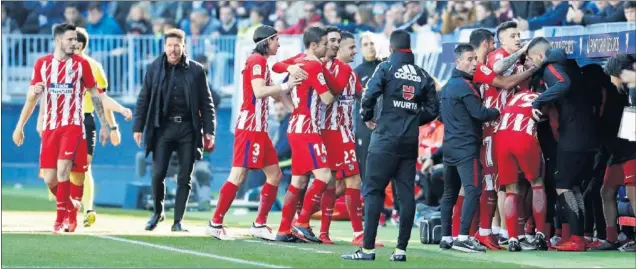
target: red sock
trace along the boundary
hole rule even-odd
[[[526,217],[525,204],[525,196],[517,195],[516,203],[517,207],[517,217],[518,215],[517,224],[517,232],[520,233],[524,233],[518,235],[525,235],[525,233],[524,232],[525,230]]]
[[[229,181],[226,181],[222,187],[220,191],[219,200],[218,200],[216,209],[213,216],[212,222],[216,224],[222,224],[225,213],[226,214],[235,198],[237,193],[238,187]]]
[[[83,196],[83,185],[76,185],[69,181],[70,183],[70,198],[76,200],[81,201]],[[75,223],[77,220],[77,208],[74,207],[72,203],[68,202],[67,206],[69,221],[71,223]]]
[[[460,229],[461,219],[462,207],[464,199],[464,196],[459,195],[461,196],[458,196],[457,200],[453,208],[452,223],[452,237],[458,237]]]
[[[562,226],[562,234],[561,236],[562,240],[567,240],[569,239],[571,234],[570,231],[570,227],[568,223],[563,223]]]
[[[615,226],[606,226],[606,241],[613,243],[619,242],[617,238],[618,236],[617,230],[617,226],[613,225]]]
[[[362,205],[360,195],[360,189],[346,188],[345,199],[349,216],[354,233],[363,232],[362,215]]]
[[[270,184],[266,182],[263,186],[261,193],[260,201],[257,216],[255,222],[259,224],[267,224],[267,218],[273,204],[276,200],[278,187]]]
[[[546,215],[547,209],[546,200],[547,200],[544,188],[543,186],[536,186],[532,188],[532,209],[534,221],[537,230],[543,233],[547,237],[549,234],[549,228],[546,224]]]
[[[67,205],[69,201],[70,193],[70,181],[66,180],[67,181],[59,181],[57,188],[56,194],[57,210],[57,214],[56,223],[62,223],[66,217],[67,211]]]
[[[511,193],[506,193],[506,197],[504,203],[505,219],[508,230],[509,238],[518,238],[519,234],[518,218],[518,202],[519,198],[517,194]]]
[[[321,198],[320,203],[321,213],[322,211],[320,233],[329,233],[329,230],[332,219],[334,208],[336,198],[335,195],[335,188],[327,188],[324,192]]]
[[[52,187],[49,187],[49,189],[54,196],[55,194],[56,196],[57,192],[58,185],[56,185]]]
[[[316,204],[320,203],[321,194],[323,194],[328,184],[316,178],[306,192],[301,213],[298,218],[296,222],[300,225],[308,225],[312,209],[313,209]]]
[[[286,234],[290,233],[292,223],[296,210],[298,201],[300,197],[299,194],[300,190],[292,185],[289,185],[288,189],[285,195],[282,210],[281,222],[279,227],[278,234]]]
[[[480,228],[485,229],[491,229],[492,223],[492,219],[494,215],[495,209],[497,205],[497,196],[496,192],[492,191],[483,191],[480,197]]]

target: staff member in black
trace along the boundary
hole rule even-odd
[[[439,102],[436,94],[434,81],[430,75],[414,64],[414,56],[411,50],[410,34],[403,30],[395,30],[390,37],[390,46],[392,53],[388,60],[379,64],[372,77],[367,84],[362,101],[361,115],[367,127],[374,130],[369,147],[363,191],[365,202],[364,244],[362,248],[354,253],[340,256],[346,260],[375,260],[375,242],[379,219],[385,197],[385,189],[392,179],[401,210],[397,248],[389,260],[394,261],[406,261],[406,248],[411,235],[415,210],[414,192],[415,164],[418,153],[418,145],[419,127],[437,118],[439,109]],[[377,125],[373,119],[377,99],[382,96],[382,109]]]
[[[485,252],[486,248],[480,245],[478,241],[473,238],[469,238],[469,228],[479,202],[482,181],[480,155],[480,147],[483,139],[482,128],[483,123],[497,118],[500,113],[496,108],[487,108],[482,105],[480,94],[475,85],[472,84],[472,77],[476,69],[477,59],[473,46],[469,44],[458,44],[454,51],[456,67],[453,71],[451,78],[442,89],[441,98],[440,119],[444,124],[443,155],[444,169],[444,191],[441,204],[442,239],[440,243],[440,248],[445,249],[451,248],[466,252]],[[451,235],[451,229],[452,209],[457,199],[461,187],[464,187],[464,196],[459,237],[453,241]]]
[[[580,68],[574,61],[568,61],[564,49],[552,49],[548,40],[544,38],[535,38],[528,46],[528,56],[538,68],[537,72],[548,89],[532,102],[534,118],[542,117],[541,109],[553,103],[558,113],[558,140],[556,158],[556,165],[555,186],[559,201],[563,207],[571,232],[570,240],[552,247],[562,251],[585,251],[585,242],[583,237],[584,227],[584,203],[580,187],[583,181],[591,179],[593,174],[594,158],[599,146],[596,128],[598,119],[594,111],[594,104],[598,100],[592,91],[586,90]]]
[[[191,189],[191,175],[195,160],[202,158],[204,143],[207,151],[214,146],[216,121],[213,102],[204,69],[201,64],[191,60],[184,54],[185,34],[182,30],[174,29],[165,33],[164,53],[153,62],[146,73],[142,89],[137,100],[133,129],[135,142],[141,147],[143,133],[146,154],[153,152],[152,188],[154,199],[154,213],[147,223],[146,230],[152,230],[164,219],[165,179],[171,154],[176,150],[179,160],[178,185],[175,204],[174,223],[171,231],[186,231],[181,224]]]

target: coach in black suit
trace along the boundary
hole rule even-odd
[[[191,188],[191,175],[195,159],[201,159],[204,147],[208,150],[213,149],[216,120],[213,101],[204,70],[201,64],[188,59],[184,53],[185,39],[185,33],[181,30],[175,29],[165,33],[164,53],[153,62],[146,73],[142,89],[137,100],[133,129],[135,142],[141,147],[143,133],[146,155],[153,151],[152,187],[154,199],[154,213],[146,225],[146,230],[152,230],[164,219],[163,204],[165,197],[165,179],[170,157],[175,150],[179,160],[178,185],[175,203],[174,223],[171,231],[186,231],[181,224]]]

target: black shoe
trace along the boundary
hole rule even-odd
[[[351,254],[347,254],[341,255],[341,258],[345,260],[362,260],[371,261],[375,260],[375,253],[364,253],[361,248],[355,252]]]
[[[405,262],[407,261],[406,256],[406,254],[398,254],[392,253],[391,258],[390,256],[390,261],[401,262]]]
[[[172,232],[188,232],[188,230],[183,228],[181,224],[182,223],[177,223],[173,225],[171,229]]]
[[[145,230],[150,231],[154,230],[158,224],[158,223],[163,221],[165,219],[165,215],[161,214],[162,215],[153,214],[146,224]]]
[[[526,251],[531,250],[536,250],[537,248],[535,244],[531,243],[530,244],[526,238],[522,238],[524,239],[519,240],[519,243],[522,249],[522,250]]]
[[[509,240],[509,243],[508,248],[509,252],[518,252],[522,251],[522,248],[519,242],[520,241],[514,240]]]
[[[309,243],[322,243],[322,241],[317,237],[315,235],[309,227],[305,227],[299,226],[297,225],[292,228],[292,234],[302,240]]]
[[[452,248],[452,243],[454,242],[448,242],[445,240],[441,240],[440,243],[440,249],[442,249],[447,250]]]
[[[508,244],[508,239],[500,235],[498,237],[498,243],[500,246]]]
[[[294,236],[294,235],[290,233],[288,234],[280,234],[276,235],[275,240],[275,241],[280,242],[291,243],[295,243],[299,241],[298,237]]]
[[[545,239],[545,235],[541,233],[537,233],[536,235],[533,243],[537,251],[538,250],[546,251],[548,250],[548,246]]]
[[[478,241],[473,238],[469,238],[469,239],[463,241],[459,241],[459,239],[455,239],[452,245],[452,249],[458,250],[464,252],[471,253],[486,252],[486,248],[479,243]]]

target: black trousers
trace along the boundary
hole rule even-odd
[[[190,122],[165,122],[157,131],[157,137],[153,152],[152,181],[152,185],[154,200],[154,210],[155,214],[159,214],[163,213],[164,207],[164,201],[166,192],[165,185],[165,181],[171,156],[176,151],[178,158],[179,166],[179,170],[177,174],[177,180],[178,186],[175,201],[175,209],[174,222],[178,223],[182,220],[191,190],[191,177],[195,160],[195,146],[193,138],[193,128]]]
[[[444,169],[444,191],[441,202],[441,212],[442,236],[451,236],[452,211],[457,199],[461,187],[464,186],[464,201],[462,207],[462,211],[460,229],[460,235],[469,235],[469,231],[472,220],[479,203],[479,199],[481,194],[482,174],[482,167],[479,159],[475,158],[455,165],[445,164]]]
[[[400,205],[401,210],[397,248],[405,251],[411,235],[415,212],[414,183],[415,185],[415,167],[416,157],[408,158],[400,157],[391,153],[383,152],[384,153],[369,152],[367,158],[365,179],[365,183],[363,187],[363,193],[365,204],[364,243],[363,246],[366,249],[374,249],[380,215],[384,208],[385,190],[391,180],[395,189],[395,197]]]

